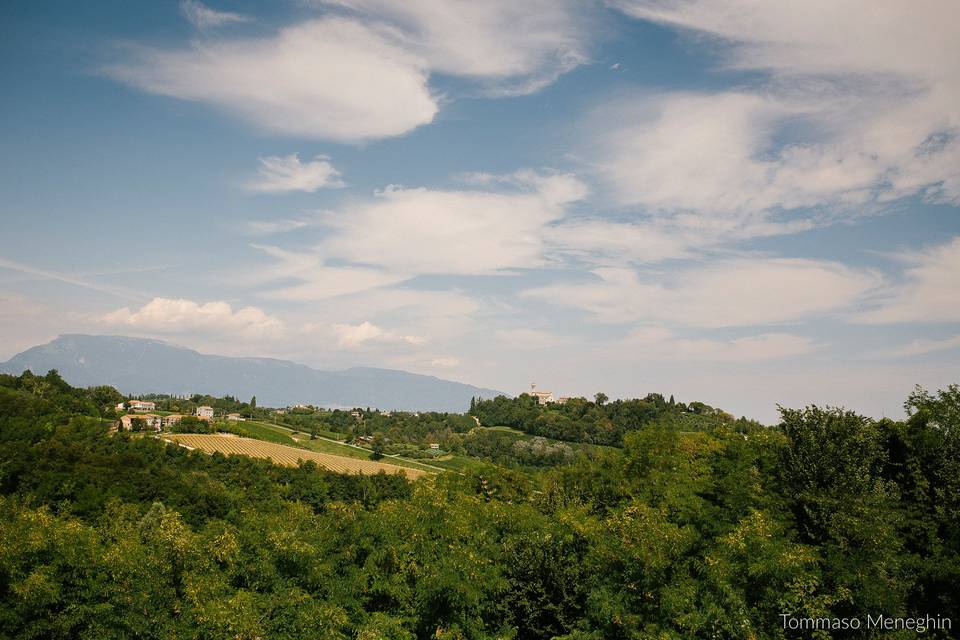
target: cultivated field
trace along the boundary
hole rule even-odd
[[[389,464],[328,454],[257,440],[227,435],[183,434],[168,434],[163,438],[190,448],[197,449],[210,453],[217,451],[226,455],[241,455],[269,459],[275,463],[290,466],[296,466],[300,460],[314,462],[319,466],[338,473],[361,473],[371,475],[383,471],[387,473],[402,473],[412,480],[428,474],[421,470]]]

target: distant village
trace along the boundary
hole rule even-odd
[[[156,411],[156,402],[141,400],[130,400],[116,404],[117,411],[130,411],[120,417],[120,428],[126,430],[133,430],[134,420],[140,420],[146,428],[159,431],[163,428],[170,428],[182,420],[185,416],[181,414],[159,415],[151,412]],[[194,416],[201,420],[210,421],[214,420],[214,410],[211,406],[202,405],[197,407]],[[222,418],[228,421],[246,421],[239,413],[227,413]]]

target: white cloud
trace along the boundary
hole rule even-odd
[[[263,128],[281,134],[353,142],[399,135],[431,121],[439,108],[427,85],[429,71],[424,60],[392,42],[380,31],[350,19],[327,17],[284,28],[272,37],[197,41],[186,49],[170,50],[143,48],[132,50],[133,60],[110,65],[103,70],[116,79],[149,92],[205,103],[227,110]]]
[[[303,281],[298,284],[277,287],[262,293],[262,297],[277,300],[297,301],[301,302],[321,300],[384,287],[404,281],[408,277],[401,274],[392,274],[382,270],[353,267],[335,267],[320,265],[314,268],[300,273],[298,277]]]
[[[469,77],[486,82],[488,91],[507,95],[529,93],[549,84],[560,75],[587,61],[587,41],[590,29],[590,19],[585,13],[583,5],[571,0],[487,0],[481,3],[470,0],[412,0],[401,2],[386,0],[335,0],[323,4],[335,4],[353,9],[376,21],[385,20],[396,30],[392,32],[404,47],[422,56],[436,72]]]
[[[932,353],[960,348],[960,335],[940,340],[924,340],[922,339],[914,340],[909,343],[878,353],[878,357],[887,358],[901,358],[917,356]]]
[[[168,50],[146,47],[129,50],[132,59],[109,65],[103,70],[114,78],[149,92],[204,103],[226,110],[266,130],[282,134],[346,142],[357,142],[401,135],[432,121],[438,110],[439,98],[431,93],[428,82],[431,71],[469,78],[490,95],[513,95],[533,92],[555,80],[559,75],[587,61],[586,46],[591,22],[582,6],[572,0],[494,0],[480,3],[467,0],[420,0],[398,3],[381,0],[348,0],[325,2],[317,0],[314,5],[337,5],[345,11],[290,25],[267,37],[203,38],[184,48]],[[246,16],[213,10],[194,0],[184,0],[181,11],[200,30],[246,20]]]
[[[960,51],[956,37],[956,22],[960,15],[956,4],[947,0],[929,0],[908,4],[891,4],[880,7],[868,0],[848,0],[844,2],[825,0],[790,1],[773,5],[763,0],[613,0],[611,4],[636,17],[707,33],[728,41],[733,45],[727,62],[732,66],[746,68],[765,68],[793,74],[872,74],[895,73],[928,77],[943,76],[960,68],[960,56],[948,55]]]
[[[690,255],[691,249],[716,243],[717,238],[703,233],[693,233],[686,230],[670,229],[654,222],[618,222],[596,218],[586,219],[569,219],[543,229],[544,238],[556,254],[580,259],[589,264],[612,265],[621,265],[628,262],[647,263],[673,258],[682,258]]]
[[[798,356],[817,349],[815,341],[807,337],[783,333],[767,333],[728,340],[720,340],[708,338],[683,338],[675,336],[673,332],[663,327],[650,327],[633,331],[620,345],[621,349],[626,347],[631,354],[646,360],[671,360],[723,362],[732,363],[756,362]]]
[[[321,223],[328,231],[312,253],[297,254],[273,248],[268,251],[283,262],[272,272],[275,277],[294,277],[305,281],[294,290],[294,296],[317,290],[321,297],[398,282],[422,274],[491,274],[544,265],[546,246],[542,236],[543,225],[564,217],[568,205],[586,196],[586,186],[572,175],[544,176],[527,171],[510,177],[511,191],[474,190],[446,191],[390,186],[369,199],[351,203],[339,211],[326,214]],[[338,286],[344,282],[350,283],[349,287]],[[347,265],[333,267],[331,263]]]
[[[381,336],[383,333],[382,329],[366,321],[358,325],[354,326],[346,324],[334,324],[333,328],[338,337],[338,343],[342,346],[354,346]]]
[[[250,235],[270,235],[292,231],[310,226],[311,222],[308,218],[286,218],[288,219],[266,220],[257,220],[249,221],[245,224],[246,228],[246,233]]]
[[[598,168],[610,179],[618,201],[675,217],[678,224],[750,237],[759,230],[789,232],[802,228],[795,219],[785,227],[784,210],[817,207],[828,210],[806,224],[812,226],[881,206],[895,199],[917,194],[934,201],[960,204],[960,38],[956,38],[957,5],[948,1],[878,6],[869,1],[768,3],[761,0],[679,1],[621,0],[613,3],[630,15],[717,37],[729,67],[767,71],[766,79],[751,89],[710,93],[682,93],[628,98],[601,112],[602,141],[598,153]]]
[[[571,175],[542,176],[530,174],[521,177],[526,188],[512,192],[480,191],[447,191],[389,186],[371,200],[356,203],[328,217],[325,222],[331,232],[317,247],[318,253],[328,258],[344,260],[385,269],[392,273],[421,274],[490,274],[515,269],[541,266],[544,262],[544,243],[540,233],[543,226],[564,216],[568,205],[587,194],[584,184]]]
[[[951,241],[918,253],[902,254],[894,257],[907,264],[904,282],[888,291],[878,308],[853,317],[855,322],[874,324],[917,322],[960,322],[960,237],[955,237]]]
[[[406,335],[401,335],[384,329],[367,321],[364,321],[356,325],[338,323],[331,326],[337,338],[339,346],[346,348],[352,348],[372,342],[383,343],[402,343],[416,346],[420,346],[426,343],[426,339],[420,336]]]
[[[136,311],[125,307],[101,316],[100,322],[107,325],[121,327],[143,333],[173,334],[188,333],[228,334],[244,339],[263,339],[280,337],[283,332],[283,322],[256,307],[249,306],[234,310],[228,303],[221,301],[199,303],[186,299],[174,299],[157,297]]]
[[[251,191],[265,193],[278,193],[295,191],[314,192],[322,188],[341,187],[345,185],[340,178],[340,173],[332,164],[327,156],[317,155],[313,160],[302,164],[297,153],[286,156],[271,156],[259,158],[258,178],[245,185]]]
[[[524,328],[516,328],[514,329],[503,329],[497,330],[494,334],[497,340],[515,349],[532,350],[550,348],[562,345],[564,340],[548,331],[538,329]]]
[[[0,258],[0,269],[5,269],[17,272],[33,278],[55,281],[132,301],[141,301],[145,298],[140,294],[124,288],[101,284],[83,274],[55,271],[38,268],[12,260]]]
[[[262,297],[281,300],[302,301],[321,300],[399,283],[409,278],[408,274],[361,266],[331,266],[325,263],[323,257],[315,252],[289,251],[275,246],[261,245],[251,245],[275,259],[272,264],[231,273],[228,279],[233,282],[241,282],[248,286],[269,285],[269,289],[260,293]],[[288,284],[291,279],[296,284]]]
[[[342,299],[351,313],[362,316],[385,315],[397,318],[408,318],[411,324],[422,324],[425,318],[438,320],[458,326],[468,325],[470,319],[479,315],[483,307],[477,299],[461,291],[455,290],[421,290],[405,287],[392,287],[383,289],[360,292]]]
[[[643,321],[666,322],[680,326],[707,327],[755,326],[784,323],[849,308],[878,285],[879,279],[872,273],[854,270],[833,262],[794,259],[729,259],[672,273],[668,277],[658,274],[642,277],[634,270],[618,268],[600,268],[593,271],[598,280],[581,284],[558,284],[524,291],[522,296],[546,301],[554,305],[578,308],[594,314],[598,321],[616,323]]]
[[[696,229],[719,234],[720,239],[736,239],[800,231],[863,209],[863,205],[880,203],[916,192],[947,178],[953,169],[938,152],[937,159],[942,174],[920,178],[933,158],[914,158],[915,146],[923,142],[922,136],[911,147],[884,154],[877,145],[864,146],[862,126],[850,125],[845,134],[833,133],[842,100],[819,97],[816,104],[766,95],[730,92],[714,94],[681,93],[622,101],[603,110],[604,126],[597,163],[602,179],[608,181],[621,205],[639,206],[683,229]],[[808,138],[778,148],[775,140],[791,127],[807,126]],[[790,220],[782,215],[783,210],[827,207],[835,213]],[[903,171],[911,167],[917,171],[909,179]]]
[[[221,26],[225,24],[246,22],[250,21],[250,17],[237,13],[220,11],[209,8],[197,0],[182,0],[180,4],[180,9],[182,14],[194,27],[202,31]]]
[[[443,356],[432,359],[430,363],[433,366],[445,368],[451,368],[456,367],[460,365],[460,361],[458,358],[450,356]]]

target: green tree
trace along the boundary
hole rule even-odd
[[[802,410],[781,410],[780,428],[790,441],[781,453],[778,472],[795,519],[800,541],[820,547],[829,586],[848,603],[833,612],[837,615],[864,615],[869,611],[903,611],[906,585],[901,552],[902,540],[897,532],[899,496],[895,485],[882,476],[888,460],[881,430],[876,422],[847,410],[812,406]]]
[[[374,460],[378,460],[383,458],[386,444],[385,436],[380,432],[373,434],[371,444],[372,452],[370,457]]]

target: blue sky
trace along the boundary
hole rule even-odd
[[[960,379],[960,14],[948,0],[877,9],[867,1],[766,3],[758,0],[685,1],[425,0],[292,0],[288,2],[12,2],[0,9],[0,221],[1,359],[67,331],[148,336],[214,353],[275,356],[325,368],[365,365],[400,368],[517,392],[534,382],[561,395],[636,396],[659,390],[772,422],[778,404],[839,403],[873,415],[896,415],[914,383],[937,388]]]

